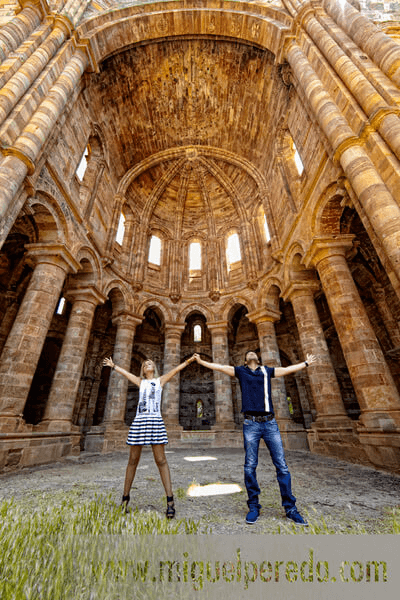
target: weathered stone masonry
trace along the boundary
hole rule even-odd
[[[157,3],[134,0],[21,0],[5,4],[0,11],[0,469],[4,471],[47,462],[85,450],[105,452],[124,448],[129,420],[134,413],[138,394],[126,379],[100,365],[110,354],[118,364],[138,374],[142,360],[151,356],[161,371],[169,370],[195,352],[220,363],[241,364],[245,350],[254,349],[271,367],[299,362],[310,352],[318,354],[318,363],[295,377],[273,381],[274,405],[285,445],[400,472],[400,48],[397,22],[378,26],[366,17],[374,7],[332,0],[227,2],[220,0],[181,0]],[[240,394],[235,381],[192,365],[166,385],[163,410],[171,445],[241,446]],[[226,252],[235,243],[236,255]],[[197,263],[192,253],[201,248]]]

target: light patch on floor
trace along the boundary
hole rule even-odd
[[[213,460],[217,460],[217,458],[209,456],[190,456],[188,457],[184,457],[184,460],[191,462],[195,462]]]
[[[212,484],[208,484],[203,486],[195,484],[193,484],[188,488],[187,495],[192,497],[207,496],[211,496],[229,494],[237,493],[242,491],[241,487],[236,484],[227,484],[216,483]]]

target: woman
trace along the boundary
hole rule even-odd
[[[131,446],[126,472],[122,503],[126,510],[130,497],[130,491],[140,458],[143,445],[151,445],[155,461],[158,467],[167,498],[166,518],[172,518],[176,515],[169,468],[165,454],[164,445],[168,443],[167,432],[161,414],[161,406],[162,388],[173,376],[193,361],[195,357],[192,357],[160,377],[155,364],[152,360],[145,360],[141,367],[140,376],[136,376],[116,365],[111,358],[104,358],[103,365],[110,367],[139,387],[139,400],[136,415],[129,430],[127,444]]]

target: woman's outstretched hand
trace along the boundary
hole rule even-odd
[[[115,366],[115,363],[113,361],[111,357],[107,358],[105,358],[102,363],[104,367],[105,366],[108,366],[112,368],[116,367]]]
[[[317,357],[313,354],[307,354],[306,357],[306,362],[310,365],[316,362],[317,361]]]

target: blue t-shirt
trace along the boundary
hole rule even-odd
[[[274,413],[271,391],[271,378],[275,376],[275,369],[267,366],[264,367],[267,373],[267,398],[265,398],[264,375],[260,367],[253,371],[247,366],[234,367],[235,375],[238,379],[240,384],[242,396],[242,408],[241,412],[258,412],[263,413],[267,412]]]

